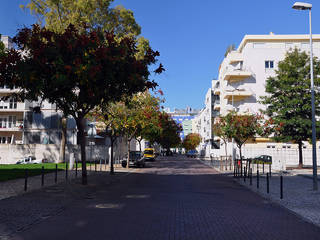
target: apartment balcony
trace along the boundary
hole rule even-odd
[[[24,112],[26,110],[26,106],[25,103],[21,102],[9,103],[11,102],[0,102],[0,112]]]
[[[228,82],[230,83],[242,81],[247,78],[251,77],[253,73],[248,70],[244,69],[234,69],[226,72],[224,76],[224,80],[230,81]]]
[[[225,91],[224,98],[230,100],[228,101],[233,101],[231,100],[235,101],[233,102],[240,101],[247,98],[252,96],[253,94],[252,92],[246,89],[236,89],[232,91]]]
[[[13,123],[10,127],[8,124],[8,123],[6,124],[2,124],[4,123],[0,124],[3,126],[0,126],[0,132],[19,132],[23,131],[23,122],[16,122],[15,126]]]
[[[231,64],[237,63],[239,62],[243,62],[244,59],[243,58],[242,54],[238,52],[234,51],[232,53],[231,51],[228,55],[230,65]]]
[[[215,88],[213,92],[215,96],[216,95],[220,95],[221,92],[220,87],[219,88]]]
[[[214,110],[219,111],[221,107],[221,106],[222,105],[218,104],[215,103],[213,108]]]

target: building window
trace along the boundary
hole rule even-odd
[[[16,99],[12,99],[12,97],[9,101],[9,109],[16,109],[17,107],[17,103]]]
[[[274,61],[267,60],[269,61],[265,61],[265,69],[273,69],[274,67]]]

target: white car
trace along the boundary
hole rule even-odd
[[[29,157],[24,157],[24,158],[16,162],[16,164],[38,164],[42,163],[42,160],[38,160],[33,156],[27,156]]]

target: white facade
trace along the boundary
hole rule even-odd
[[[222,61],[219,72],[220,92],[220,114],[225,115],[232,109],[240,113],[257,113],[260,109],[264,109],[264,106],[258,102],[261,96],[266,96],[265,89],[266,80],[271,76],[275,76],[275,68],[277,70],[278,62],[283,60],[287,51],[296,48],[305,51],[309,54],[309,35],[275,35],[271,33],[270,35],[246,35],[237,50],[229,53],[226,58]],[[313,35],[314,56],[320,57],[320,35]]]
[[[217,146],[215,145],[212,132],[212,126],[214,118],[218,116],[218,111],[213,107],[219,105],[219,95],[215,95],[214,92],[217,82],[217,80],[212,80],[212,86],[208,90],[205,97],[205,106],[199,113],[192,121],[192,129],[194,133],[200,134],[201,138],[201,142],[198,150],[202,156],[209,157],[213,152]]]
[[[61,111],[57,111],[56,106],[46,101],[41,102],[31,102],[27,101],[23,102],[17,102],[13,97],[8,99],[0,100],[0,144],[60,144],[61,136],[61,126],[60,122],[62,115]],[[67,133],[67,143],[72,144],[77,144],[77,134],[75,120],[69,117],[67,125],[68,130]],[[0,98],[7,96],[19,90],[17,89],[10,89],[6,86],[0,86]],[[12,48],[12,43],[10,37],[6,36],[1,36],[1,40],[4,44],[6,48]],[[41,103],[41,113],[32,112],[34,107],[39,107]]]
[[[218,85],[213,90],[214,94],[220,95],[220,106],[214,104],[213,108],[220,111],[220,115],[225,116],[229,111],[234,110],[240,114],[245,113],[259,113],[261,109],[265,109],[265,106],[259,103],[261,97],[266,95],[265,89],[266,81],[270,76],[275,76],[275,70],[277,69],[279,61],[284,60],[286,52],[296,48],[300,50],[305,51],[309,54],[310,45],[309,44],[309,35],[275,35],[272,33],[269,35],[245,35],[237,50],[230,52],[220,65],[219,72]],[[296,149],[296,145],[288,143],[281,143],[277,144],[268,142],[266,139],[258,138],[255,143],[243,145],[244,157],[253,157],[258,154],[256,150],[259,149],[258,153],[262,154],[266,151],[270,152],[274,159],[278,161],[280,155],[289,148]],[[313,35],[313,44],[314,56],[320,57],[320,35]],[[224,146],[220,146],[220,156],[225,155]],[[232,153],[232,144],[228,142],[228,152]],[[309,159],[308,151],[304,150],[304,159]],[[294,165],[292,160],[289,165]],[[306,149],[311,146],[305,146]]]

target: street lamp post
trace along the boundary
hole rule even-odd
[[[301,2],[295,2],[292,8],[298,10],[309,10],[309,20],[310,40],[310,67],[311,87],[311,95],[312,115],[312,151],[313,171],[313,190],[318,190],[317,175],[317,169],[316,148],[316,130],[315,111],[315,107],[314,86],[313,65],[313,54],[312,33],[312,27],[311,14],[312,4]]]

